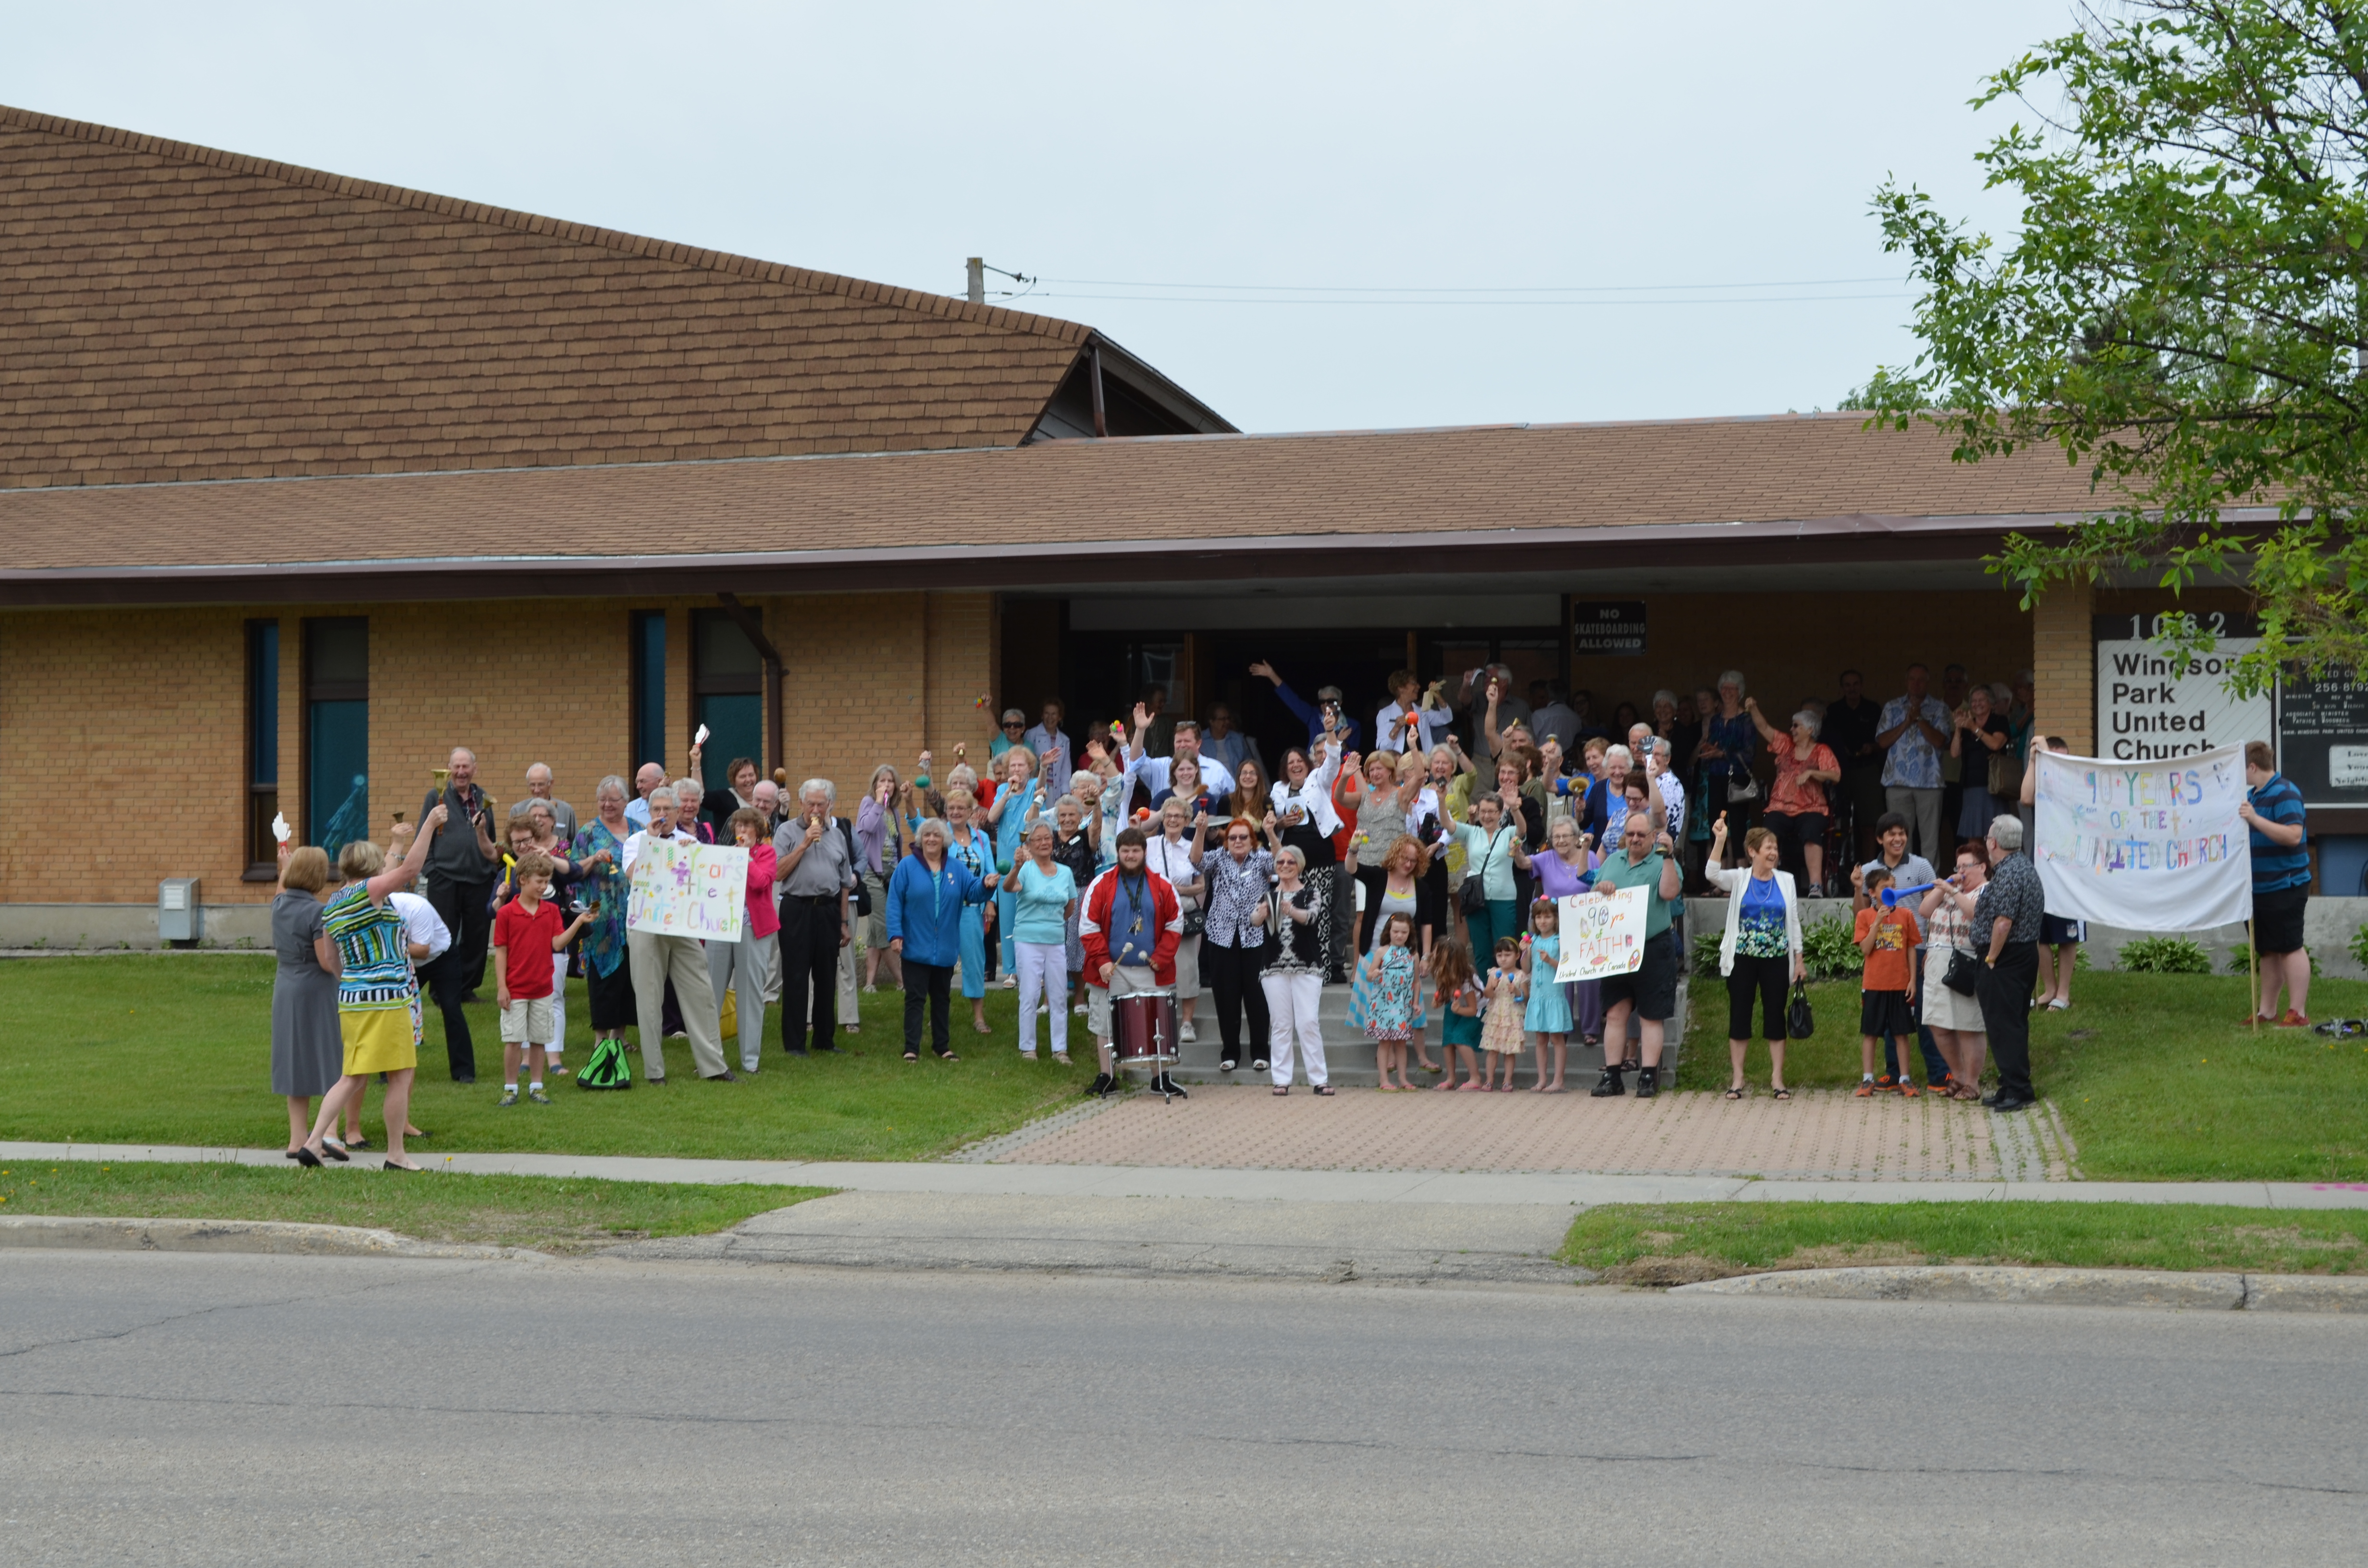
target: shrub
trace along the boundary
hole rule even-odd
[[[1698,977],[1718,977],[1720,971],[1720,960],[1725,932],[1723,927],[1698,932],[1693,938],[1691,957],[1692,973]]]
[[[2364,924],[2354,932],[2350,943],[2350,951],[2355,961],[2368,967],[2368,924]]]
[[[2183,937],[2159,936],[2139,938],[2122,947],[2114,967],[2124,972],[2170,974],[2211,974],[2210,958],[2200,945]]]
[[[1863,969],[1863,957],[1853,936],[1851,920],[1847,916],[1827,919],[1805,925],[1803,932],[1804,962],[1811,979],[1824,980],[1858,975]]]

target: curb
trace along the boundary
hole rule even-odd
[[[548,1256],[529,1249],[477,1244],[424,1242],[386,1230],[299,1222],[184,1219],[142,1219],[23,1215],[0,1218],[0,1248],[260,1254],[417,1258],[544,1260]]]
[[[2096,1269],[1941,1266],[1838,1268],[1772,1272],[1694,1283],[1670,1292],[1850,1300],[2316,1312],[2368,1312],[2368,1278]]]

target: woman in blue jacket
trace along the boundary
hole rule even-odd
[[[915,832],[916,852],[898,862],[887,888],[885,917],[890,951],[900,956],[905,976],[905,1061],[918,1062],[924,997],[929,1007],[933,1052],[941,1061],[959,1061],[950,1046],[951,972],[962,952],[964,914],[991,899],[990,882],[947,851],[951,832],[943,820],[923,820]]]

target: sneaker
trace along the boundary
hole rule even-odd
[[[1177,1084],[1169,1074],[1163,1073],[1154,1079],[1152,1088],[1169,1097],[1181,1099],[1190,1097],[1181,1085]]]
[[[1188,1019],[1181,1022],[1178,1038],[1180,1043],[1193,1043],[1198,1040],[1193,1022]]]
[[[519,1096],[518,1091],[514,1088],[507,1091],[498,1102],[498,1108],[508,1108],[513,1107],[518,1103]]]
[[[1086,1092],[1086,1097],[1099,1098],[1108,1096],[1116,1087],[1116,1081],[1111,1074],[1099,1072]]]
[[[1853,1097],[1872,1097],[1876,1091],[1874,1082],[1868,1080],[1862,1080],[1854,1091]]]
[[[1918,1097],[1920,1092],[1915,1085],[1909,1081],[1903,1080],[1898,1087],[1898,1093],[1904,1097]]]
[[[1899,1081],[1887,1073],[1877,1076],[1873,1083],[1876,1088],[1884,1092],[1891,1092],[1896,1089]]]
[[[1620,1069],[1608,1067],[1602,1071],[1597,1085],[1590,1092],[1591,1097],[1608,1097],[1622,1096],[1625,1092],[1625,1085]]]
[[[1639,1069],[1635,1096],[1639,1099],[1656,1097],[1657,1091],[1657,1067],[1646,1066]]]
[[[528,1098],[533,1103],[544,1106],[552,1104],[545,1091],[540,1088],[530,1087],[527,1092]]]

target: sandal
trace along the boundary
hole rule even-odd
[[[1277,1085],[1272,1088],[1271,1093],[1273,1096],[1278,1097],[1287,1096],[1291,1091],[1288,1085]]]
[[[1326,1082],[1326,1084],[1312,1085],[1311,1092],[1314,1096],[1321,1097],[1328,1097],[1334,1096],[1336,1090]]]
[[[1746,1090],[1740,1085],[1729,1088],[1723,1096],[1726,1101],[1740,1101],[1746,1097]]]
[[[1771,1097],[1776,1100],[1782,1101],[1790,1101],[1793,1097],[1792,1091],[1787,1087],[1778,1085],[1772,1088]]]
[[[917,1062],[919,1059],[918,1052],[908,1051],[903,1054],[903,1060],[909,1062]]]
[[[957,1053],[950,1050],[935,1052],[936,1057],[939,1062],[957,1062],[962,1060]]]

